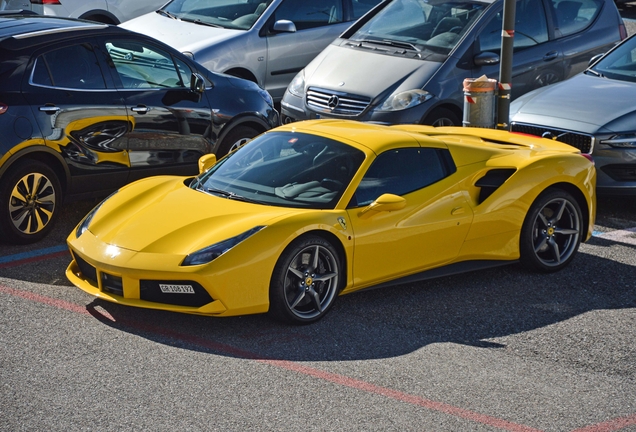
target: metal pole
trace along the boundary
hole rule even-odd
[[[509,130],[509,113],[511,92],[512,74],[512,66],[514,42],[514,30],[516,10],[516,0],[504,0],[501,52],[500,64],[498,101],[497,108],[497,129]]]

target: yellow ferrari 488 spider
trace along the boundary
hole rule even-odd
[[[199,163],[201,173],[196,177],[159,176],[141,180],[120,189],[92,210],[67,238],[73,259],[66,273],[71,282],[91,295],[120,304],[203,315],[226,316],[268,312],[277,319],[300,324],[317,321],[329,311],[338,295],[366,288],[412,281],[519,261],[533,269],[544,272],[560,270],[572,261],[581,243],[591,236],[595,215],[595,170],[592,162],[573,147],[555,141],[488,129],[412,125],[382,126],[349,121],[321,120],[288,124],[265,133],[217,162],[213,154],[202,157]]]

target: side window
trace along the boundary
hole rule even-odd
[[[356,20],[361,17],[375,6],[381,2],[381,0],[352,0],[353,10],[353,19]]]
[[[576,33],[584,29],[590,25],[599,13],[603,4],[603,0],[559,0],[553,2],[555,21],[555,26],[563,37],[565,36]]]
[[[514,49],[520,49],[536,45],[548,41],[548,30],[546,13],[541,0],[518,0],[516,7],[516,16],[514,42]],[[503,12],[499,11],[483,29],[479,36],[479,42],[481,51],[486,51],[499,52],[501,47],[501,35],[503,24]]]
[[[343,22],[342,0],[284,0],[274,13],[275,20],[289,20],[293,22],[298,30],[313,28]]]
[[[175,59],[175,63],[177,67],[183,86],[189,88],[191,83],[191,79],[192,71],[189,66],[185,63],[178,59]]]
[[[38,85],[71,89],[106,89],[104,78],[97,58],[93,48],[90,43],[84,43],[54,50],[41,55],[36,60],[31,82]]]
[[[151,46],[128,40],[119,39],[106,41],[106,48],[119,77],[123,88],[181,88],[186,87],[179,72],[171,55]],[[189,73],[185,78],[189,79]]]
[[[438,181],[450,174],[449,157],[445,157],[446,150],[429,148],[406,148],[384,152],[376,158],[361,181],[350,205],[352,207],[368,205],[383,194],[389,193],[401,196],[425,187]]]

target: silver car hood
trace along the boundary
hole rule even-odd
[[[384,55],[373,51],[342,46],[335,42],[329,46],[305,68],[305,81],[307,86],[324,88],[362,96],[367,96],[372,99],[379,95],[389,88],[396,88],[405,82],[409,90],[413,88],[422,88],[422,83],[427,82],[434,73],[441,67],[442,63],[435,61],[430,61],[405,57],[397,55]],[[407,79],[417,71],[417,84],[410,85]],[[422,76],[429,76],[423,80],[422,80]]]
[[[239,30],[218,28],[200,25],[163,16],[155,12],[152,12],[122,23],[119,26],[126,29],[150,36],[163,42],[182,52],[191,52],[195,54],[201,50],[209,47],[213,45],[239,36],[245,34],[245,30]]]
[[[636,100],[636,84],[588,75],[583,73],[575,76],[565,81],[535,90],[513,101],[510,107],[510,121],[578,131],[591,134],[624,131],[636,129],[636,106],[628,101]]]

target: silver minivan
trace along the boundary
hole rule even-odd
[[[189,55],[196,61],[213,71],[225,73],[254,81],[269,92],[276,101],[280,100],[287,86],[296,74],[355,21],[380,2],[379,0],[173,0],[160,9],[127,22],[122,27],[151,36]]]
[[[420,123],[438,125],[461,125],[463,105],[463,79],[481,77],[498,78],[502,29],[503,0],[390,0],[383,3],[354,24],[301,71],[290,84],[281,103],[283,123],[314,118],[343,118],[384,123]],[[617,42],[627,37],[625,27],[613,0],[517,0],[513,63],[512,98],[516,97],[536,88],[563,80],[585,69],[590,58],[609,49]]]

